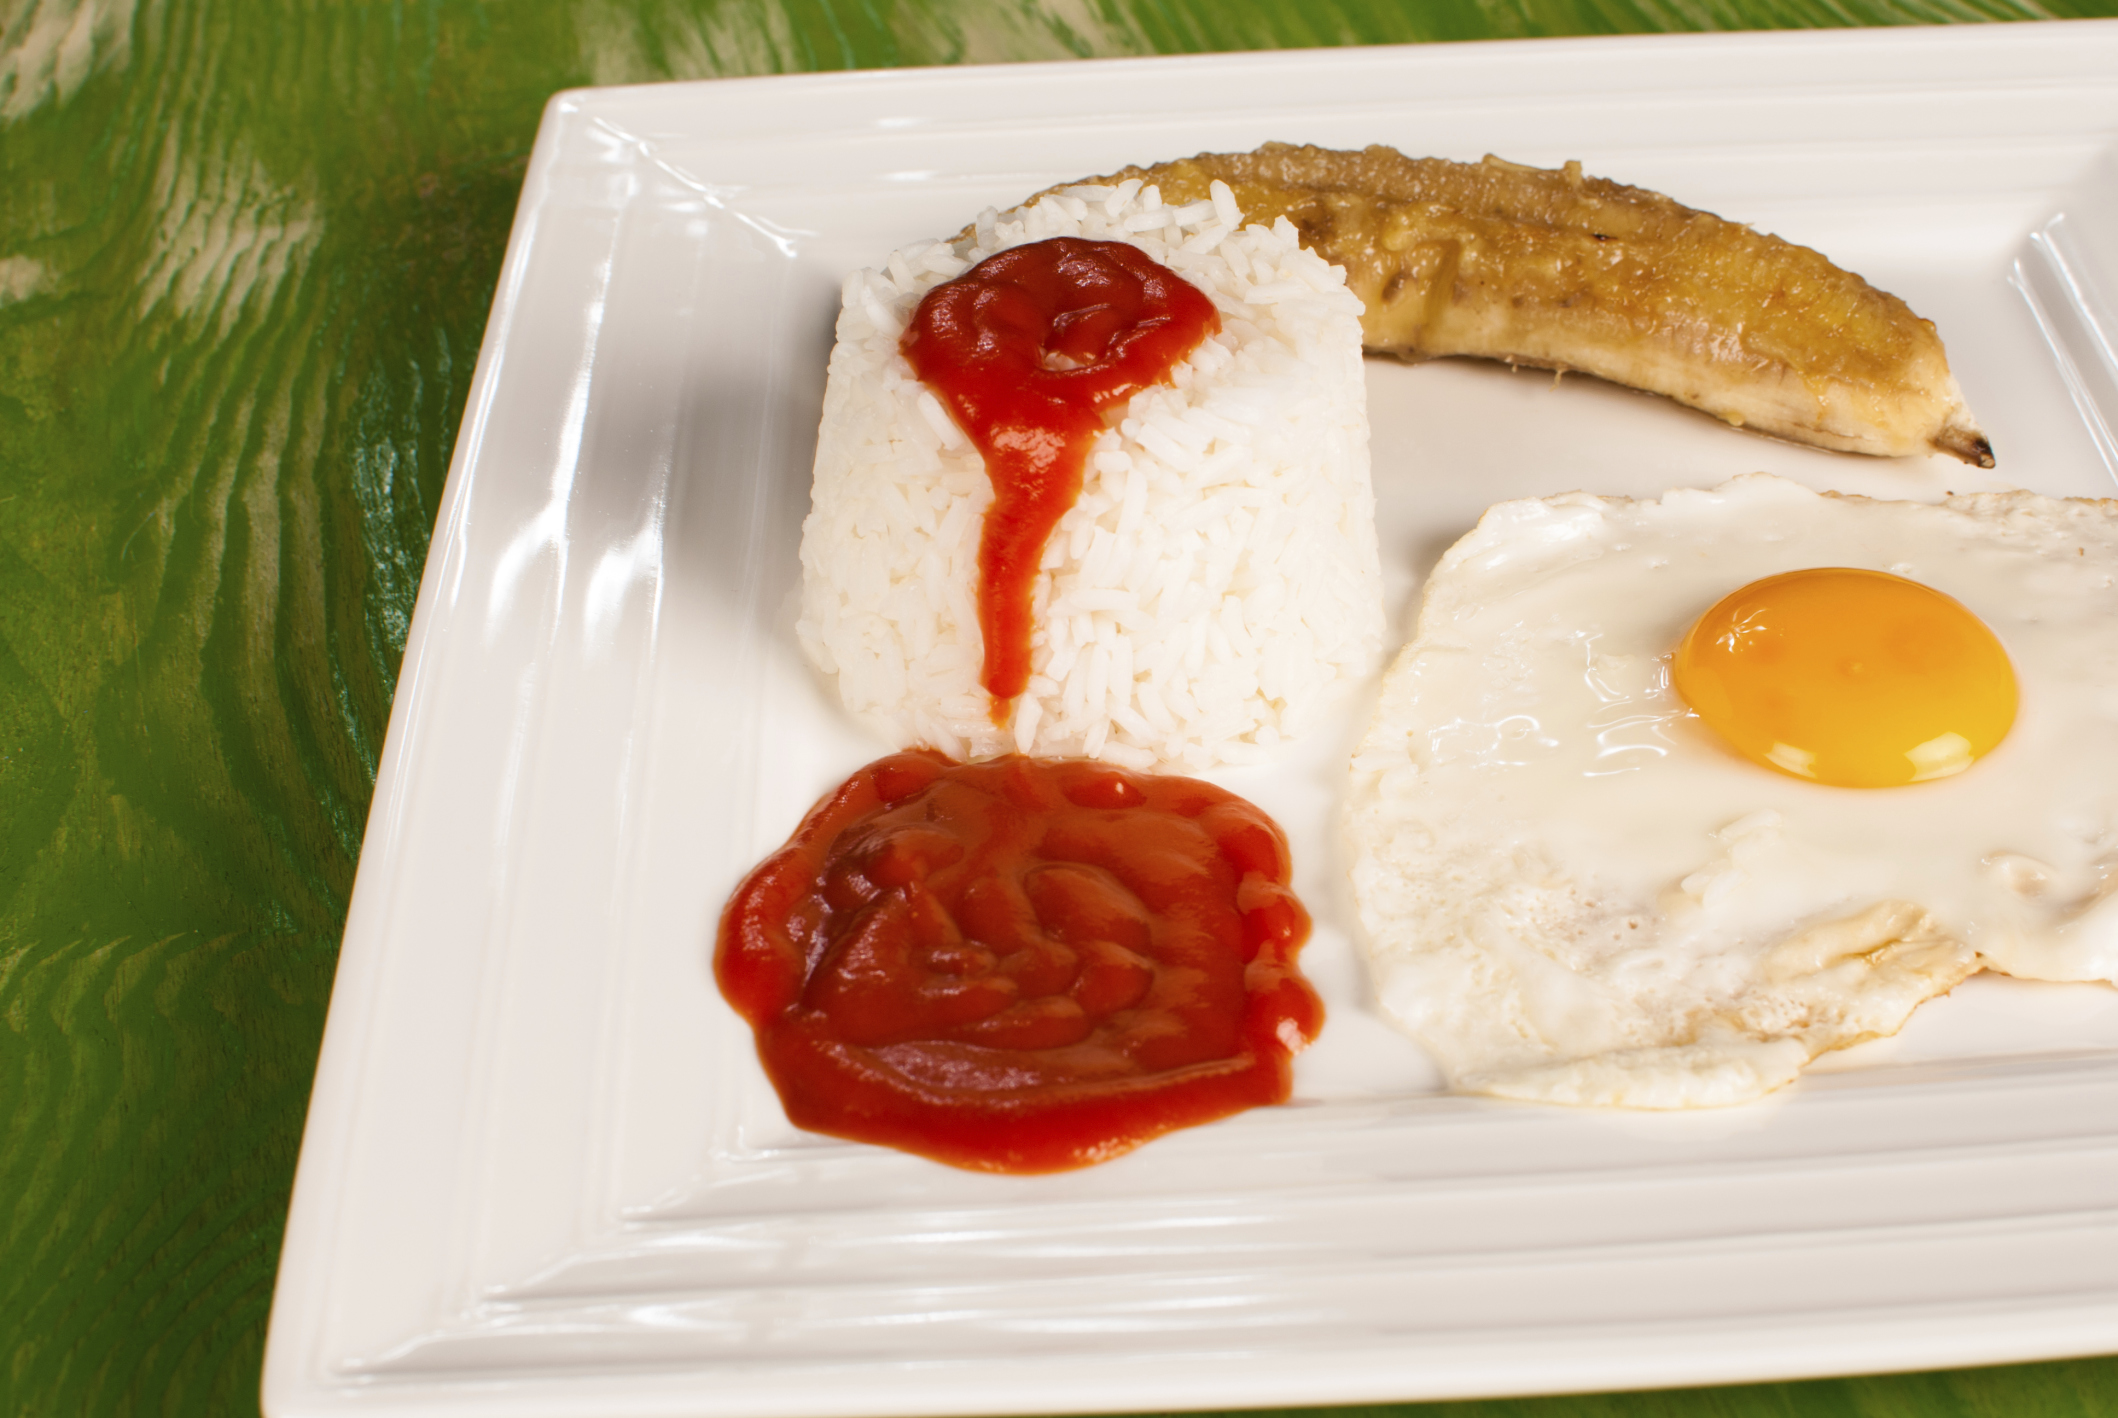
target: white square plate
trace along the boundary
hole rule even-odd
[[[1980,979],[1766,1104],[1686,1117],[1592,1114],[1455,1097],[1365,999],[1332,819],[1358,706],[1282,766],[1220,775],[1286,825],[1318,931],[1304,958],[1332,1013],[1287,1105],[1174,1136],[1092,1171],[1026,1180],[977,1175],[789,1129],[709,971],[713,926],[727,891],[822,791],[882,749],[853,731],[798,659],[789,603],[836,294],[845,271],[1065,178],[1271,138],[1553,165],[1567,159],[1821,248],[1935,318],[2001,460],[1997,478],[1934,460],[1885,463],[1779,445],[1614,387],[1464,364],[1370,365],[1377,485],[1393,612],[1409,612],[1420,573],[1493,500],[1574,489],[1641,494],[1767,468],[1818,486],[1925,499],[2006,479],[2055,494],[2109,495],[2118,471],[2118,24],[2088,24],[1517,43],[768,79],[577,92],[553,100],[537,141],[426,570],[344,942],[273,1311],[264,1393],[270,1414],[951,1414],[1254,1406],[1679,1384],[2011,1360],[2118,1349],[2118,990]]]

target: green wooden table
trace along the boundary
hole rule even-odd
[[[539,0],[308,4],[278,0],[5,0],[0,3],[0,1416],[254,1413],[264,1329],[309,1086],[362,832],[421,567],[540,105],[560,87],[768,72],[1281,47],[1673,30],[2001,21],[2118,13],[2118,0]],[[1434,1405],[1449,1415],[2118,1415],[2118,1358],[1998,1369],[1693,1391]]]

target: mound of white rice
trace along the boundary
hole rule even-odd
[[[855,716],[895,745],[927,744],[959,757],[1011,752],[1091,756],[1138,768],[1249,762],[1305,724],[1337,689],[1369,674],[1380,651],[1383,623],[1356,298],[1338,268],[1301,249],[1290,224],[1244,226],[1228,188],[1216,182],[1213,200],[1168,208],[1155,187],[1133,182],[1050,193],[1028,208],[982,215],[970,237],[912,245],[846,280],[819,436],[811,512],[804,526],[801,644]],[[982,517],[993,496],[982,458],[899,352],[899,339],[924,293],[997,251],[1058,236],[1127,241],[1207,293],[1223,323],[1164,384],[1136,395],[1088,453],[1082,495],[1048,542],[1035,590],[1030,679],[1008,730],[991,723],[976,608]]]

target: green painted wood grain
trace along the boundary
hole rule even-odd
[[[431,524],[540,105],[560,86],[795,70],[1486,37],[2043,18],[2118,12],[2112,0],[695,0],[0,0],[0,1418],[253,1414],[263,1330],[298,1139],[359,841]],[[1435,1405],[1434,1418],[1776,1418],[1780,1415],[2101,1418],[2118,1413],[2118,1359],[1704,1391]]]

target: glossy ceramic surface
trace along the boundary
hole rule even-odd
[[[1495,499],[1574,489],[1643,494],[1766,468],[1820,486],[1903,498],[2015,483],[2062,495],[2110,495],[2117,480],[2118,26],[1538,43],[815,77],[570,92],[553,101],[538,139],[427,564],[354,893],[275,1302],[265,1386],[269,1413],[846,1414],[1072,1411],[1409,1398],[1720,1381],[2048,1357],[2118,1348],[2118,993],[1980,980],[1776,1100],[1744,1110],[1668,1118],[1575,1113],[1457,1098],[1365,1002],[1331,821],[1358,704],[1280,767],[1219,775],[1286,825],[1318,931],[1306,958],[1332,1012],[1289,1106],[1173,1137],[1094,1171],[1036,1180],[979,1177],[789,1129],[708,972],[714,918],[729,888],[825,788],[881,750],[844,722],[793,646],[795,551],[838,286],[845,271],[1056,181],[1151,158],[1281,139],[1586,166],[1821,248],[1934,317],[2003,462],[1993,475],[1935,461],[1876,463],[1774,444],[1612,387],[1467,365],[1369,366],[1383,553],[1400,626],[1426,566]]]

